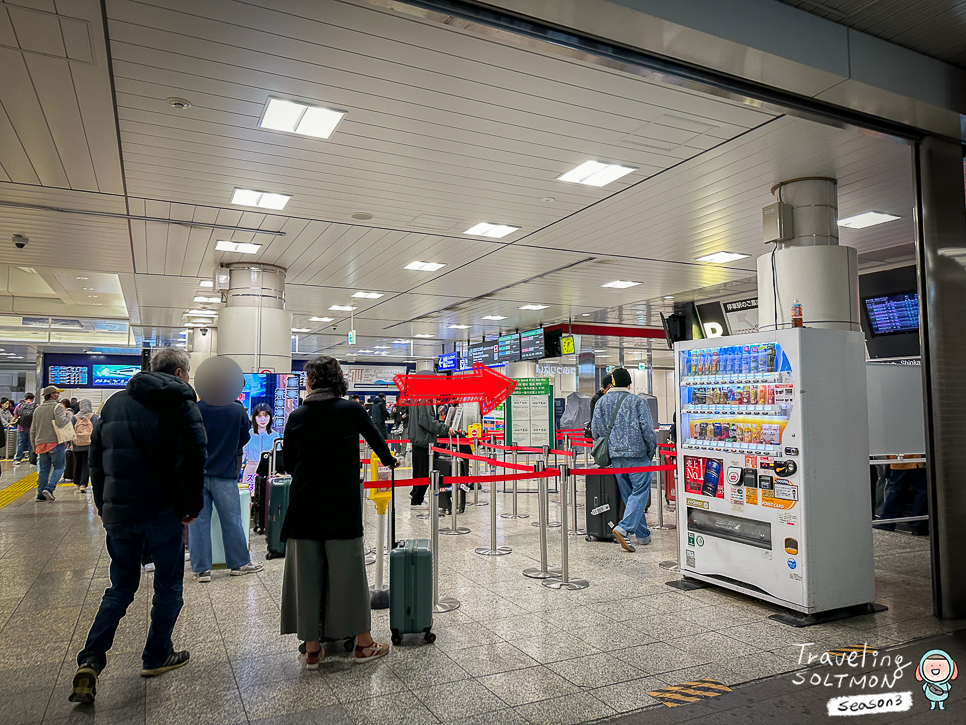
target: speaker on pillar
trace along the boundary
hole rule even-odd
[[[151,367],[152,349],[149,347],[142,349],[141,356],[141,371],[150,371]]]

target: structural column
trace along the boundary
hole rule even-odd
[[[956,619],[966,617],[966,493],[966,340],[966,203],[964,199],[964,171],[963,148],[957,143],[927,137],[914,147],[914,173],[916,188],[916,218],[921,347],[926,435],[927,471],[930,510],[934,599],[934,612],[939,618]]]
[[[237,263],[228,266],[230,277],[226,308],[220,311],[218,329],[218,353],[233,358],[245,372],[257,372],[266,368],[276,372],[291,372],[292,343],[291,338],[292,314],[284,310],[285,269],[271,265]]]

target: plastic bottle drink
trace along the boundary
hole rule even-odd
[[[791,323],[793,328],[798,327],[803,327],[803,315],[802,306],[799,300],[795,299],[793,302],[791,309]]]
[[[773,384],[772,385],[767,386],[767,401],[769,405],[775,405],[775,393]]]
[[[758,371],[762,373],[771,372],[768,366],[768,348],[771,346],[761,345],[759,346],[758,361]]]
[[[776,365],[776,344],[769,344],[767,352],[768,356],[767,368],[768,372],[777,372]]]
[[[758,391],[757,386],[751,386],[750,399],[750,404],[754,405],[758,405]]]
[[[767,403],[767,386],[761,385],[758,392],[758,403],[763,405]]]
[[[756,373],[759,371],[759,354],[757,345],[753,345],[750,347],[749,360],[749,372]]]
[[[750,346],[746,345],[742,347],[741,362],[741,373],[750,373]]]

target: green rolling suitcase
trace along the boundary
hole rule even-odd
[[[430,541],[426,539],[404,540],[390,551],[390,626],[393,645],[399,645],[403,634],[422,634],[428,643],[434,642],[437,636],[431,631],[433,619],[432,582],[432,553]]]
[[[267,494],[266,515],[267,559],[284,557],[287,544],[280,539],[282,527],[288,507],[292,478],[287,475],[269,476],[267,487]]]

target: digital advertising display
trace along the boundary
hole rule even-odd
[[[93,364],[93,385],[96,387],[116,387],[123,388],[132,377],[141,371],[140,365],[107,365]]]
[[[543,327],[529,331],[520,334],[520,360],[535,360],[545,357],[545,340]]]
[[[502,362],[516,362],[520,360],[521,351],[520,336],[517,332],[512,334],[504,335],[499,337],[497,343],[497,361]]]
[[[48,381],[50,385],[82,386],[88,385],[89,371],[86,366],[70,366],[54,365],[48,367]]]

